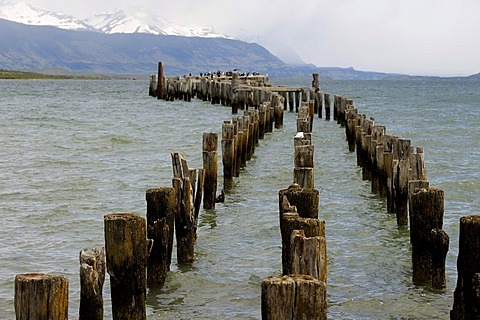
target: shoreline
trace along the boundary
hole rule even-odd
[[[25,71],[8,70],[0,69],[0,80],[43,80],[47,79],[56,80],[100,80],[123,79],[136,79],[132,77],[117,77],[102,75],[75,74],[70,75],[62,74],[50,74],[37,72]]]

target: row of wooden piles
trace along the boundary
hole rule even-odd
[[[181,153],[171,153],[173,170],[172,187],[153,188],[146,191],[146,218],[134,213],[117,213],[104,216],[105,247],[84,249],[80,253],[80,296],[79,319],[103,319],[103,287],[106,271],[110,275],[112,310],[113,319],[146,319],[146,286],[153,287],[163,286],[171,264],[174,238],[174,232],[176,238],[177,260],[178,264],[191,264],[194,260],[194,247],[197,237],[196,233],[199,213],[202,200],[204,209],[211,209],[215,207],[217,184],[217,146],[218,134],[206,132],[203,136],[202,151],[203,169],[190,169],[186,160]],[[68,281],[63,275],[31,273],[17,275],[15,281],[15,310],[17,319],[68,319]]]
[[[163,72],[163,62],[158,63],[158,74],[150,75],[149,95],[161,99],[169,101],[179,100],[190,101],[195,98],[232,108],[232,114],[237,114],[239,110],[246,110],[250,108],[259,109],[263,103],[270,101],[270,106],[267,106],[267,112],[273,113],[274,121],[276,128],[282,127],[283,111],[298,112],[302,105],[314,102],[314,114],[320,118],[324,117],[323,109],[325,112],[325,120],[331,120],[331,93],[319,92],[319,77],[317,73],[313,74],[312,87],[288,87],[284,86],[272,87],[267,76],[258,74],[241,74],[237,72],[210,73],[197,75],[189,75],[173,77],[164,77]]]
[[[334,95],[334,120],[345,129],[349,150],[357,153],[357,164],[362,167],[363,179],[371,181],[371,191],[387,199],[387,211],[396,215],[398,226],[409,226],[412,255],[413,283],[417,285],[429,285],[434,289],[446,289],[445,262],[449,246],[449,235],[442,229],[444,213],[444,191],[430,187],[424,160],[424,151],[422,147],[413,148],[410,140],[387,134],[385,126],[375,124],[374,119],[358,112],[351,100],[339,95]],[[458,274],[457,286],[455,290],[453,309],[450,314],[452,319],[467,319],[480,316],[480,216],[469,216],[460,218],[460,244],[457,264]]]
[[[260,140],[264,138],[266,133],[271,133],[275,129],[282,128],[285,102],[283,96],[268,89],[270,85],[267,76],[256,74],[240,74],[239,72],[219,73],[211,73],[199,75],[178,77],[163,77],[163,63],[159,62],[158,75],[151,75],[149,93],[152,96],[170,101],[177,100],[191,101],[191,98],[196,98],[216,104],[232,107],[232,114],[237,114],[239,109],[244,111],[242,116],[233,116],[231,120],[226,120],[222,123],[221,140],[223,172],[223,191],[231,189],[235,177],[239,177],[241,170],[253,156]],[[217,133],[204,133],[215,137],[215,143],[208,143],[209,152],[217,152]],[[205,162],[205,143],[204,145],[204,166]],[[204,188],[209,188],[210,184],[206,184]]]
[[[219,73],[211,73],[196,75],[189,75],[173,77],[167,77],[163,76],[163,63],[159,61],[158,70],[158,74],[150,75],[149,95],[161,99],[169,101],[180,100],[189,101],[193,98],[197,98],[204,101],[208,101],[214,104],[221,104],[225,106],[232,107],[232,113],[236,114],[239,109],[245,110],[251,107],[257,107],[264,102],[271,99],[268,91],[262,90],[270,86],[268,76],[257,74],[240,74],[239,72]]]
[[[191,96],[232,107],[232,113],[245,108],[244,115],[222,122],[222,144],[224,189],[228,190],[233,185],[233,178],[239,176],[240,170],[252,156],[259,139],[263,138],[264,132],[271,132],[274,124],[277,129],[283,125],[283,110],[287,110],[287,105],[293,112],[294,96],[298,113],[297,128],[298,132],[294,139],[295,153],[294,184],[287,189],[280,191],[280,221],[282,237],[282,254],[283,276],[264,280],[262,284],[262,318],[269,319],[291,318],[326,319],[326,256],[325,221],[318,219],[318,205],[319,191],[314,189],[314,148],[311,142],[311,136],[314,114],[322,115],[323,95],[318,90],[294,89],[289,88],[276,94],[266,82],[252,86],[245,77],[239,85],[238,75],[233,74],[230,79],[213,75],[202,76],[200,83],[195,77],[180,77],[165,81],[171,83],[169,97],[186,100]],[[326,114],[330,115],[329,94],[325,94],[326,100]],[[174,94],[179,90],[191,90],[192,94]],[[312,84],[318,86],[318,74]],[[283,290],[288,290],[288,297],[284,297]],[[220,98],[216,98],[216,92],[220,92]],[[237,93],[240,99],[236,100]]]
[[[297,133],[294,138],[294,163],[293,184],[287,188],[279,191],[279,211],[280,229],[282,241],[282,275],[274,277],[267,278],[262,281],[261,305],[262,309],[262,319],[326,319],[327,313],[326,293],[327,269],[327,257],[325,233],[325,221],[318,218],[319,191],[314,188],[314,146],[312,142],[312,132],[314,102],[305,103],[299,110],[297,121]]]
[[[162,286],[170,269],[174,239],[174,232],[176,237],[177,257],[178,264],[188,264],[194,262],[194,247],[197,236],[197,222],[203,197],[203,209],[213,209],[217,201],[223,201],[224,193],[217,197],[218,133],[206,131],[203,135],[202,151],[203,169],[190,169],[182,153],[172,153],[173,178],[171,187],[149,189],[146,193],[147,207],[146,219],[135,213],[118,213],[105,216],[105,248],[94,248],[82,250],[80,256],[81,295],[79,313],[79,319],[103,319],[103,302],[102,291],[106,271],[110,274],[112,309],[113,319],[146,319],[145,295],[147,287]],[[283,126],[283,97],[275,93],[252,89],[249,97],[256,97],[245,102],[246,109],[243,116],[234,117],[222,123],[222,150],[224,174],[224,190],[233,186],[233,177],[238,177],[241,169],[254,154],[256,147],[265,134]],[[62,276],[51,274],[25,274],[16,276],[15,307],[18,319],[63,319],[68,317],[68,280]],[[222,97],[209,94],[211,88],[223,88],[226,81],[199,81],[202,86],[192,91],[190,79],[183,78],[182,81],[173,81],[169,94],[176,98],[188,96],[184,90],[183,83],[195,96],[227,102],[229,91],[223,91]],[[248,88],[253,80],[256,87],[259,83],[268,84],[266,76],[249,76],[245,85]]]
[[[318,74],[312,83],[313,90],[271,90],[265,78],[254,76],[264,83],[252,86],[246,75],[244,84],[236,84],[237,76],[232,76],[223,82],[210,75],[188,85],[191,78],[179,78],[168,85],[174,97],[188,99],[193,96],[224,104],[234,101],[235,93],[248,92],[247,99],[243,103],[244,115],[222,123],[222,147],[224,171],[224,190],[232,187],[232,180],[251,157],[263,132],[283,123],[283,112],[275,112],[287,109],[287,102],[301,93],[302,101],[298,109],[297,134],[294,139],[294,182],[290,187],[279,192],[280,227],[282,238],[282,276],[262,280],[262,318],[267,319],[326,319],[326,260],[325,221],[318,219],[319,191],[314,189],[314,149],[311,138],[314,115],[322,116],[323,103],[329,117],[330,95],[318,91]],[[199,208],[202,195],[205,209],[214,208],[216,200],[217,152],[217,133],[204,133],[202,153],[204,168],[199,170],[189,169],[185,159],[178,153],[172,154],[173,174],[172,187],[147,190],[147,219],[133,213],[118,213],[105,216],[105,249],[92,248],[80,251],[80,268],[81,288],[80,319],[103,319],[102,288],[106,269],[110,276],[113,319],[146,319],[145,304],[146,284],[153,286],[163,284],[171,262],[174,229],[177,241],[177,259],[180,264],[193,262]],[[406,225],[410,215],[410,231],[412,247],[413,281],[417,284],[429,283],[435,288],[445,288],[445,258],[448,247],[448,237],[442,229],[444,200],[443,191],[429,188],[421,147],[413,152],[409,141],[385,134],[385,127],[374,125],[374,120],[358,114],[351,100],[334,95],[334,119],[345,128],[350,151],[357,150],[358,164],[362,166],[365,178],[372,181],[372,190],[387,198],[389,212],[396,213],[398,225]],[[59,319],[68,317],[68,280],[63,276],[39,274],[23,274],[15,278],[15,308],[18,319]],[[471,318],[479,314],[480,288],[480,216],[471,216],[460,219],[460,248],[458,260],[458,277],[454,306],[450,316],[454,319]],[[220,89],[230,81],[230,89]],[[214,91],[223,93],[218,100]],[[231,111],[235,112],[239,109],[233,106]]]
[[[170,269],[172,257],[174,229],[176,231],[178,264],[193,262],[193,248],[196,238],[196,226],[201,193],[197,191],[195,198],[190,178],[195,170],[181,169],[186,171],[173,178],[173,187],[148,189],[146,193],[147,208],[146,217],[133,213],[117,213],[104,215],[105,247],[84,249],[80,253],[80,296],[79,319],[104,319],[103,288],[106,272],[110,275],[112,314],[113,319],[146,319],[146,285],[151,288],[162,286]],[[68,319],[68,279],[62,275],[30,273],[17,275],[15,279],[15,311],[17,319]],[[171,156],[181,164],[183,160],[176,154]],[[185,162],[182,168],[186,168]]]
[[[239,177],[241,170],[253,156],[260,140],[264,139],[266,133],[272,133],[274,128],[278,129],[283,127],[283,109],[279,108],[283,101],[281,96],[274,94],[264,96],[259,105],[251,107],[244,111],[243,116],[235,116],[230,120],[223,121],[222,126],[222,153],[223,175],[223,187],[225,191],[231,189],[233,185],[234,177]]]
[[[110,276],[113,319],[146,319],[146,286],[153,287],[163,286],[170,267],[175,233],[176,238],[177,260],[178,264],[191,264],[194,260],[194,247],[197,237],[197,226],[202,197],[204,210],[214,208],[216,200],[218,155],[217,154],[218,134],[206,132],[203,136],[202,151],[203,169],[190,169],[186,160],[181,153],[171,153],[173,172],[172,187],[153,188],[146,191],[147,212],[146,218],[134,213],[120,213],[105,215],[104,220],[105,230],[105,247],[85,249],[80,252],[80,296],[79,319],[103,319],[103,287],[106,270]],[[17,319],[68,319],[68,280],[61,275],[32,273],[17,275],[15,281],[15,308]]]

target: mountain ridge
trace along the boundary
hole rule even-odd
[[[242,68],[250,71],[267,72],[272,69],[280,68],[284,63],[261,46],[257,44],[247,43],[232,39],[191,37],[144,34],[109,34],[87,31],[72,31],[46,26],[31,26],[0,19],[0,42],[4,45],[0,46],[0,68],[14,70],[64,69],[70,71],[112,74],[143,74],[156,71],[156,61],[164,61],[172,75],[193,72],[204,72]]]
[[[73,16],[44,10],[36,8],[24,2],[11,3],[0,6],[0,18],[11,21],[28,25],[43,26],[51,26],[67,30],[95,31],[109,34],[118,33],[145,33],[159,35],[171,35],[197,37],[205,37],[210,38],[214,37],[227,38],[232,38],[219,33],[215,33],[213,29],[205,26],[196,27],[180,25],[166,19],[140,11],[128,13],[122,10],[116,10],[112,12],[99,14],[84,19],[80,19]]]

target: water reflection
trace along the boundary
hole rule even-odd
[[[212,229],[217,227],[217,213],[215,209],[211,209],[207,210],[203,210],[201,215],[199,217],[199,227],[209,226],[211,230]]]

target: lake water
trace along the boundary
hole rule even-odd
[[[79,296],[79,251],[85,248],[104,246],[103,216],[110,213],[133,212],[146,215],[145,192],[148,188],[170,186],[172,174],[170,153],[177,150],[184,153],[191,167],[200,168],[202,161],[202,133],[208,131],[221,132],[221,121],[231,119],[230,109],[196,100],[167,102],[148,97],[148,83],[144,81],[0,81],[0,244],[0,319],[14,319],[14,279],[16,274],[35,272],[62,274],[69,279],[69,312],[72,319],[78,318]],[[411,252],[408,229],[397,227],[395,215],[386,214],[386,201],[370,193],[370,184],[362,180],[361,169],[357,167],[355,154],[348,152],[344,130],[333,121],[314,120],[315,170],[315,187],[320,190],[320,218],[326,219],[328,261],[328,317],[332,319],[448,319],[457,277],[458,234],[460,217],[480,213],[480,154],[477,141],[480,134],[480,81],[439,79],[435,80],[361,81],[321,81],[321,90],[350,97],[360,112],[375,118],[376,124],[386,125],[387,133],[411,140],[413,145],[423,146],[430,185],[445,191],[444,230],[450,235],[450,248],[447,258],[447,291],[436,291],[413,285],[411,279]],[[260,319],[260,280],[281,274],[281,246],[278,218],[278,191],[289,186],[293,177],[293,140],[296,114],[287,112],[284,119],[284,127],[266,135],[222,204],[217,204],[216,210],[201,210],[195,263],[190,267],[177,266],[175,257],[163,289],[149,289],[147,295],[147,316],[151,319]],[[104,288],[105,318],[111,318],[110,286],[107,274]],[[307,76],[301,85],[309,86],[311,79]],[[223,180],[219,171],[219,187]]]

